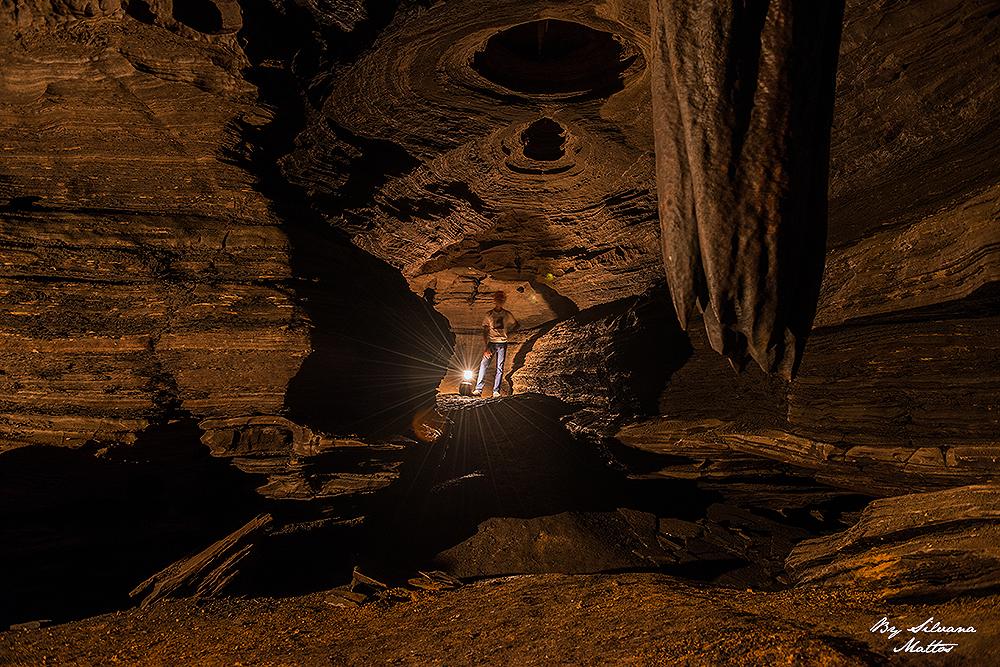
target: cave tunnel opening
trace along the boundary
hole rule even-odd
[[[556,161],[564,156],[565,133],[562,126],[558,122],[546,117],[534,122],[522,132],[520,138],[523,145],[523,154],[530,159],[541,161]]]
[[[472,68],[488,80],[512,90],[532,94],[561,94],[578,92],[611,93],[622,88],[621,75],[635,60],[613,34],[573,22],[554,19],[544,19],[513,26],[491,36],[473,58]]]

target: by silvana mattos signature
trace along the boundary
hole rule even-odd
[[[893,652],[920,653],[949,653],[959,645],[951,636],[944,639],[936,638],[928,642],[929,637],[924,637],[922,642],[920,634],[928,634],[951,635],[976,632],[976,628],[972,626],[950,626],[938,621],[932,616],[921,623],[905,629],[911,635],[902,643],[893,648]],[[894,640],[905,630],[897,627],[887,617],[883,617],[870,628],[871,633],[887,634],[890,640]]]

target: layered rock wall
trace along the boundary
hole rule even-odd
[[[300,419],[343,430],[377,428],[364,414],[384,412],[378,421],[408,424],[408,416],[436,385],[449,336],[390,269],[329,234],[307,232],[312,221],[275,206],[252,159],[263,147],[250,144],[275,122],[274,110],[263,103],[261,90],[247,81],[252,66],[231,31],[200,30],[171,18],[170,7],[156,5],[150,12],[80,20],[73,11],[61,16],[66,25],[55,32],[21,11],[19,39],[4,46],[0,84],[0,138],[6,158],[0,172],[0,299],[0,435],[8,447],[26,443],[71,444],[130,441],[147,426],[185,413],[197,418],[276,414],[288,408]],[[365,315],[378,307],[394,311],[390,321]],[[369,380],[378,397],[357,389]]]
[[[62,444],[125,439],[179,407],[199,416],[277,411],[310,343],[287,282],[290,276],[288,239],[255,185],[255,177],[232,162],[241,142],[235,123],[265,124],[271,118],[256,102],[256,91],[239,74],[247,62],[231,40],[204,44],[127,18],[74,24],[57,35],[33,33],[4,50],[0,118],[5,156],[0,192],[3,243],[2,426],[4,439]]]

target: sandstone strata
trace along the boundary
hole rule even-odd
[[[356,384],[364,373],[411,397],[421,382],[436,382],[437,326],[401,283],[380,277],[378,264],[326,236],[305,238],[284,228],[285,221],[261,192],[260,177],[249,170],[247,136],[274,120],[271,112],[260,104],[259,91],[244,78],[250,64],[232,35],[199,33],[150,19],[150,25],[130,17],[78,23],[54,36],[27,29],[22,41],[5,49],[0,118],[6,155],[1,187],[3,257],[0,291],[4,304],[0,334],[3,364],[0,430],[7,447],[25,442],[63,445],[134,440],[136,433],[178,410],[200,417],[275,414],[288,405],[304,419],[316,414],[307,397],[316,392],[357,397],[344,400],[339,426],[370,429],[374,424],[357,423],[366,408]],[[358,328],[373,302],[392,306],[419,337],[424,318],[432,333],[422,335],[424,358],[407,367],[391,338],[409,340],[408,333],[377,318]],[[364,370],[329,364],[330,337],[354,349],[353,362]],[[331,286],[310,303],[308,291],[318,284]],[[364,297],[346,298],[354,289],[364,289]],[[418,388],[413,404],[427,399]]]
[[[129,19],[78,24],[42,39],[37,33],[5,48],[0,114],[6,156],[0,198],[7,205],[3,217],[3,365],[2,431],[6,441],[76,445],[88,440],[126,441],[177,402],[201,415],[277,409],[308,345],[308,335],[285,283],[290,276],[287,238],[254,185],[254,176],[221,157],[238,146],[231,126],[237,119],[261,125],[270,119],[255,103],[254,89],[238,74],[247,62],[233,42],[201,43]]]
[[[964,594],[990,592],[1000,586],[1000,554],[997,549],[1000,542],[998,489],[994,484],[962,487],[930,493],[906,495],[874,502],[864,510],[857,524],[842,533],[805,541],[796,546],[788,558],[787,567],[800,584],[841,585],[876,591],[886,598],[945,598]]]

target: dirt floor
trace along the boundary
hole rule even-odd
[[[664,575],[639,573],[606,575],[530,575],[480,581],[455,590],[429,592],[396,589],[357,608],[326,592],[286,598],[227,599],[197,605],[187,601],[164,601],[144,610],[127,610],[48,628],[12,630],[0,634],[0,665],[108,664],[157,665],[579,664],[751,664],[755,665],[1000,664],[1000,595],[917,605],[888,604],[855,592],[824,589],[802,589],[768,593],[689,584]],[[975,626],[976,633],[912,635],[907,629],[931,617],[947,625]],[[893,651],[915,635],[924,647],[936,639],[958,644],[948,654],[931,655]],[[903,631],[895,638],[869,631],[883,616]]]

